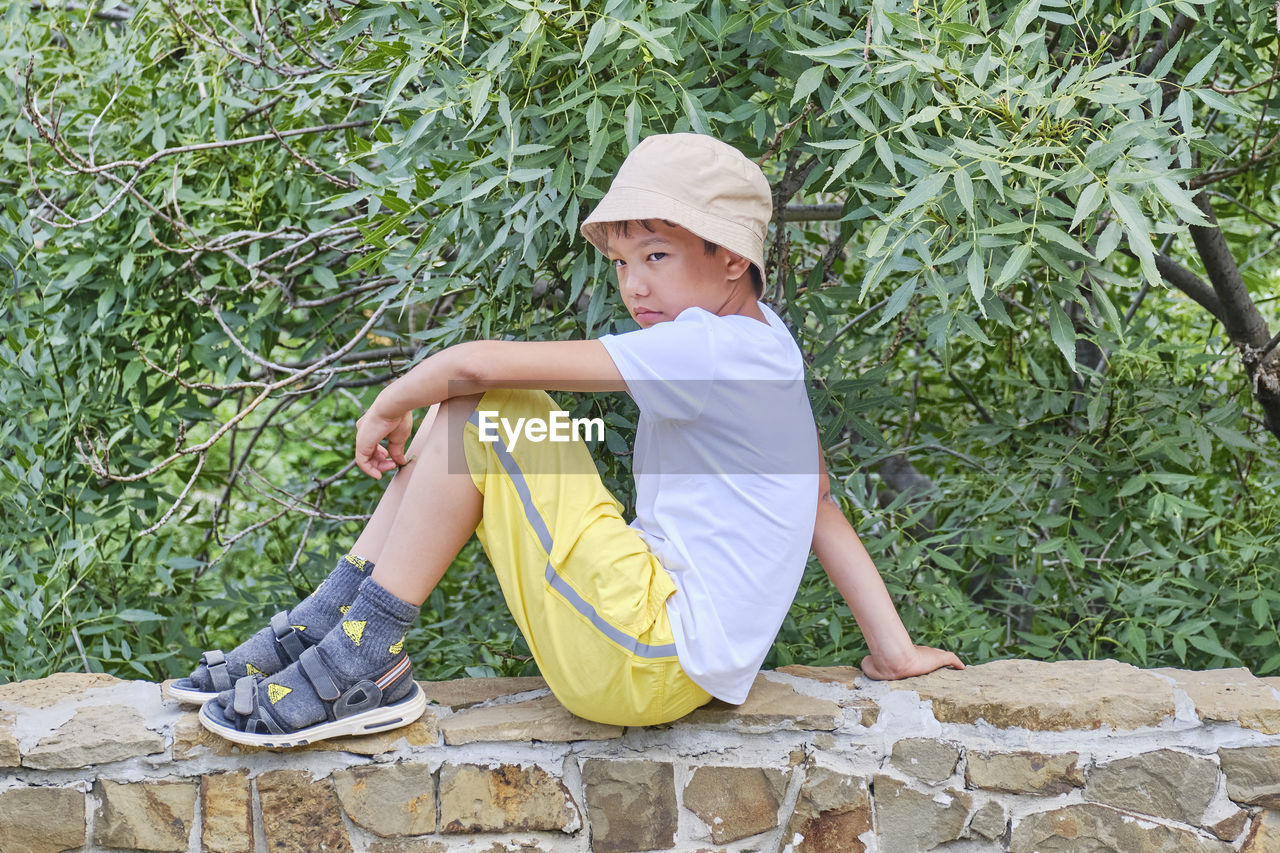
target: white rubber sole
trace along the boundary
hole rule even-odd
[[[209,700],[217,696],[218,692],[205,692],[180,686],[179,682],[184,679],[176,679],[163,682],[161,686],[163,697],[188,705],[202,705]]]
[[[331,722],[321,723],[295,732],[283,734],[254,734],[240,731],[213,717],[210,710],[215,706],[205,704],[199,714],[200,723],[208,730],[232,742],[259,747],[278,748],[304,745],[333,737],[370,734],[390,730],[411,724],[421,716],[427,705],[426,693],[415,682],[409,695],[395,703]]]

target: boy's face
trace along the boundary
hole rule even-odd
[[[647,220],[648,229],[640,222],[630,222],[625,234],[615,228],[609,233],[608,256],[615,266],[620,294],[631,316],[642,328],[673,319],[686,308],[697,306],[716,314],[736,313],[745,297],[754,305],[755,299],[745,259],[721,247],[709,255],[701,238],[679,225],[671,225],[660,219]]]

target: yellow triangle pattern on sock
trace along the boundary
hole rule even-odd
[[[368,620],[351,620],[342,622],[342,627],[344,632],[352,641],[357,646],[359,646]]]
[[[267,675],[264,672],[250,663],[246,663],[246,670],[249,675]]]
[[[345,559],[359,570],[363,571],[367,563],[365,559],[354,554],[349,554],[344,557]]]
[[[277,703],[287,695],[292,692],[292,689],[281,685],[268,683],[268,696],[270,701],[273,705]]]
[[[342,615],[346,615],[350,608],[350,605],[340,605],[338,608]]]
[[[405,635],[402,635],[401,639],[394,644],[390,646],[388,650],[390,654],[398,654],[403,650],[405,638]]]
[[[291,625],[291,627],[298,631],[305,631],[308,627],[304,625]]]

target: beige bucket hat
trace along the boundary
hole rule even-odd
[[[764,264],[764,241],[772,214],[771,189],[760,168],[734,147],[709,136],[689,133],[651,135],[639,143],[624,160],[608,191],[581,226],[581,232],[600,252],[607,252],[608,233],[604,223],[628,220],[664,219],[677,224],[702,237],[745,257],[758,268],[763,280]]]

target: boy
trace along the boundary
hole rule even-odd
[[[714,697],[742,702],[792,601],[811,547],[851,607],[871,648],[862,668],[871,678],[897,678],[963,664],[951,653],[911,644],[870,559],[828,491],[826,470],[804,387],[801,351],[777,315],[762,303],[763,242],[771,214],[770,188],[758,167],[730,146],[703,135],[676,134],[648,137],[629,156],[581,232],[616,265],[620,295],[640,330],[593,340],[558,342],[471,341],[434,354],[382,391],[357,425],[356,464],[372,477],[400,468],[349,556],[307,600],[229,655],[207,652],[195,673],[171,686],[170,695],[206,701],[200,720],[208,728],[241,743],[282,747],[337,735],[384,730],[412,722],[426,705],[402,646],[420,606],[471,534],[476,533],[494,566],[508,604],[550,689],[569,710],[585,718],[622,725],[653,725],[679,718]],[[628,391],[641,411],[634,454],[638,515],[627,526],[582,443],[520,440],[487,427],[494,422],[546,424],[556,409],[545,390]],[[414,408],[431,407],[407,452]]]

